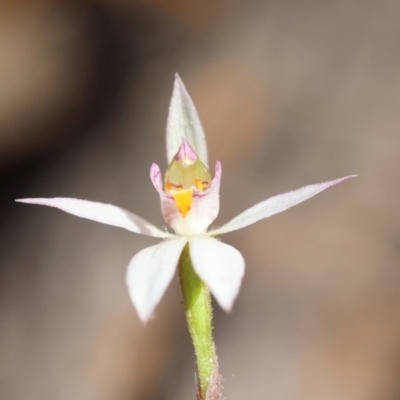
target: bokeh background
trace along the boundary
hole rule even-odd
[[[355,173],[361,175],[287,212],[224,237],[224,241],[240,249],[247,261],[247,273],[231,316],[215,308],[215,334],[227,399],[321,400],[396,400],[400,399],[400,35],[400,3],[396,0],[224,0],[113,0],[73,1],[1,0],[0,5],[0,398],[6,400],[185,400],[195,398],[194,357],[185,324],[178,285],[175,279],[148,326],[141,326],[130,302],[124,282],[126,266],[133,255],[143,247],[155,244],[155,240],[73,217],[55,210],[13,203],[15,198],[64,196],[91,199],[121,206],[163,226],[158,197],[147,176],[153,160],[166,167],[164,136],[167,111],[175,71],[180,73],[197,106],[207,134],[211,162],[222,161],[223,171],[219,224],[270,195]]]

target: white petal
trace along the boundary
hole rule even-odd
[[[150,176],[154,186],[160,195],[161,207],[162,213],[165,220],[174,230],[178,235],[192,235],[205,233],[209,225],[214,221],[218,214],[219,210],[219,197],[220,183],[222,171],[220,162],[216,162],[215,171],[215,175],[211,185],[210,189],[202,193],[195,194],[193,197],[190,210],[185,217],[182,217],[176,206],[175,201],[163,191],[160,170],[157,164],[152,164],[150,172]]]
[[[197,111],[180,77],[176,74],[172,98],[170,103],[167,124],[166,136],[167,148],[167,159],[169,163],[178,151],[183,138],[190,144],[202,162],[208,167],[208,160],[205,136]]]
[[[357,176],[353,175],[328,182],[310,185],[301,188],[294,191],[289,192],[272,197],[246,210],[218,229],[209,232],[210,235],[217,235],[240,229],[249,225],[253,224],[258,221],[284,211],[318,194],[323,191],[348,179]]]
[[[35,204],[58,208],[58,209],[77,216],[83,218],[114,226],[123,228],[136,233],[162,238],[167,238],[175,236],[167,232],[162,231],[147,221],[136,215],[128,211],[113,205],[71,198],[34,198],[30,199],[20,199],[15,201],[31,204]]]
[[[184,237],[163,242],[157,245],[146,248],[134,256],[128,267],[126,281],[131,299],[136,309],[141,320],[145,323],[148,321],[172,279],[178,264],[181,253],[187,241]]]
[[[245,262],[240,252],[234,248],[215,239],[209,238],[191,238],[189,241],[189,251],[194,270],[197,274],[208,286],[210,290],[220,305],[226,312],[232,309],[233,303],[239,291],[242,279],[244,275]]]

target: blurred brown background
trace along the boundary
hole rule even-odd
[[[0,398],[6,400],[185,400],[194,398],[194,358],[185,325],[177,281],[173,282],[149,326],[142,327],[129,301],[124,282],[126,265],[135,253],[155,240],[79,219],[51,209],[15,204],[13,199],[23,197],[76,197],[112,203],[127,208],[159,225],[163,225],[158,198],[147,176],[153,160],[165,168],[164,131],[174,72],[180,72],[196,104],[206,130],[212,163],[219,158],[223,166],[220,224],[251,205],[277,193],[355,173],[361,176],[285,213],[222,238],[242,251],[247,263],[247,273],[232,316],[215,309],[215,333],[227,400],[396,400],[400,398],[400,133],[400,1],[259,0],[47,1],[0,1],[0,244]]]

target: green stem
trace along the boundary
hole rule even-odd
[[[187,244],[184,249],[180,258],[179,265],[179,274],[188,328],[192,339],[197,360],[198,374],[198,383],[201,399],[206,399],[207,392],[212,376],[215,372],[216,360],[212,335],[212,311],[210,294],[207,287],[194,272],[190,258],[189,251],[189,244]]]

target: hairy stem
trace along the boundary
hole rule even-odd
[[[198,375],[198,397],[201,399],[206,399],[209,386],[214,386],[219,379],[217,362],[212,334],[212,311],[210,294],[207,287],[194,272],[190,258],[189,251],[189,244],[187,244],[184,249],[180,258],[179,267],[179,274],[186,318],[190,335],[193,343],[197,361]]]

